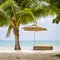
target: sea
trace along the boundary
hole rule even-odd
[[[32,50],[34,45],[49,45],[53,46],[53,50],[60,50],[60,40],[36,40],[34,44],[34,40],[20,40],[19,42],[22,50]],[[11,48],[9,49],[14,49],[15,45],[15,40],[0,40],[0,49],[6,48],[5,49]]]

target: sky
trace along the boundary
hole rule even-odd
[[[54,23],[54,24],[52,23],[53,18],[55,18],[55,16],[53,17],[52,16],[48,16],[48,17],[43,18],[43,17],[37,20],[37,25],[45,28],[47,28],[47,31],[39,31],[39,32],[35,32],[35,40],[60,40],[60,24],[56,24]],[[22,29],[25,26],[31,25],[31,24],[27,24],[27,25],[21,25],[19,29],[20,32],[19,33],[20,36],[19,36],[19,40],[34,40],[34,31],[25,31]],[[8,38],[6,38],[7,27],[2,27],[0,28],[0,40],[16,40],[14,39],[13,30]],[[32,24],[34,24],[32,23]]]

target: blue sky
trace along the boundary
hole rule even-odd
[[[47,31],[43,31],[37,32],[35,34],[35,39],[38,40],[60,40],[60,24],[52,24],[52,19],[55,17],[49,16],[47,17],[38,19],[37,24],[38,22],[38,26],[41,26],[47,28]],[[34,40],[34,32],[29,31],[25,31],[21,28],[25,26],[23,25],[21,25],[19,34],[20,34],[19,40]],[[7,39],[6,37],[7,27],[1,27],[0,30],[0,40],[14,40],[14,36],[12,31],[10,35]],[[32,24],[27,24],[29,25],[24,25],[27,26]]]

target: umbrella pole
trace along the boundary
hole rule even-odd
[[[34,47],[35,45],[35,30],[34,32]]]

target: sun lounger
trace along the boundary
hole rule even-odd
[[[52,50],[54,48],[50,45],[35,45],[33,48],[33,50]]]

